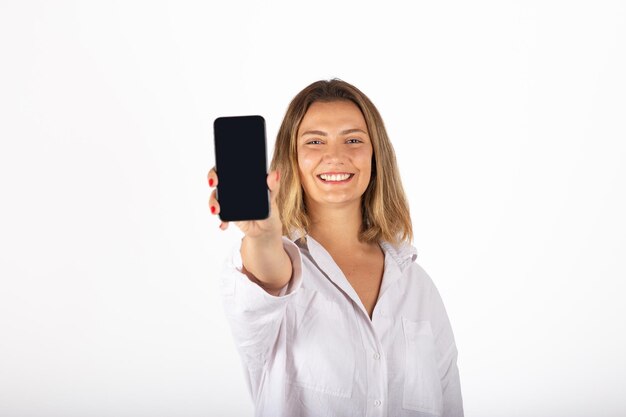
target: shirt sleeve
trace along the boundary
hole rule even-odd
[[[255,381],[257,376],[261,373],[277,339],[279,330],[284,318],[288,301],[302,285],[302,260],[299,248],[290,239],[282,236],[283,246],[292,263],[292,276],[288,284],[283,287],[278,296],[271,295],[256,283],[250,280],[242,270],[243,266],[240,250],[240,243],[233,249],[232,254],[226,262],[220,276],[221,290],[225,313],[230,325],[236,347],[248,372],[246,380],[253,400],[256,396],[258,387]]]
[[[451,325],[445,308],[439,292],[431,280],[430,302],[432,315],[431,320],[438,356],[438,368],[441,381],[443,402],[443,417],[461,417],[464,415],[459,372],[457,364],[458,353]]]

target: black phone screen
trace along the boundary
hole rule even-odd
[[[269,191],[266,180],[267,172],[265,121],[261,115],[247,116],[219,117],[214,121],[214,133],[216,168],[218,178],[217,191],[217,197],[220,207],[219,217],[223,221],[256,220],[269,218]]]

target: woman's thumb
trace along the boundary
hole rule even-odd
[[[267,184],[270,191],[270,198],[272,202],[275,202],[278,192],[280,188],[280,172],[277,170],[270,172],[267,177]]]

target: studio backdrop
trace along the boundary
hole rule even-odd
[[[209,214],[207,173],[214,164],[212,121],[219,116],[260,114],[266,119],[269,157],[281,122],[292,96],[313,81],[337,77],[354,85],[370,97],[380,111],[396,153],[411,212],[419,262],[441,292],[456,338],[465,415],[480,417],[609,417],[626,415],[626,302],[626,219],[626,3],[619,1],[393,2],[349,1],[293,2],[1,1],[0,9],[0,416],[129,417],[253,416],[253,407],[219,293],[219,269],[243,235],[235,226],[221,232],[218,219]]]

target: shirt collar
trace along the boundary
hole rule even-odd
[[[341,270],[336,264],[331,256],[321,244],[311,237],[306,235],[306,240],[295,237],[294,243],[298,246],[307,251],[316,265],[325,275],[325,276],[337,286],[361,308],[364,314],[368,314],[355,290],[346,278]],[[389,288],[403,277],[407,268],[417,258],[417,251],[413,246],[405,242],[394,244],[384,241],[380,241],[380,245],[385,254],[385,266],[379,293],[379,299]]]
[[[417,251],[415,247],[406,241],[402,241],[396,244],[391,243],[386,241],[381,241],[380,244],[386,255],[390,256],[398,265],[401,271],[404,271],[410,264],[416,260],[417,256]]]
[[[395,244],[382,240],[379,243],[386,256],[390,256],[396,263],[402,272],[403,272],[408,265],[416,260],[417,256],[417,250],[413,245],[405,241],[401,241]],[[296,243],[302,237],[295,232],[292,232],[288,238]],[[299,241],[308,249],[308,246],[304,240]],[[309,235],[305,235],[305,240]]]

